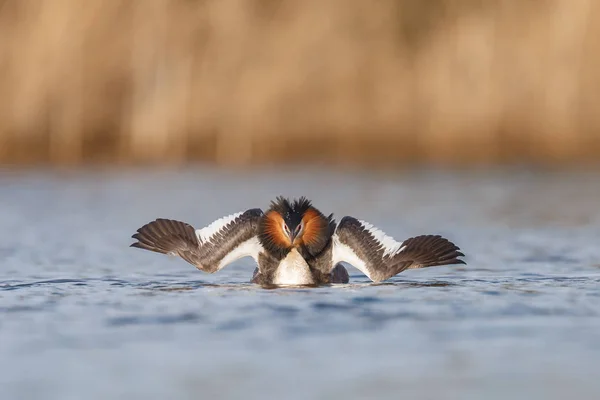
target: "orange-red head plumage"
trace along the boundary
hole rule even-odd
[[[303,232],[302,236],[298,239],[303,243],[310,245],[314,244],[319,241],[320,236],[323,234],[323,229],[328,225],[328,220],[317,210],[311,207],[306,211],[302,217],[302,222],[304,225]]]
[[[293,248],[297,248],[304,256],[312,256],[321,252],[330,241],[335,225],[332,215],[325,217],[320,211],[313,207],[310,201],[303,197],[297,200],[291,201],[279,196],[265,214],[261,222],[259,230],[259,238],[263,246],[271,253],[282,256]]]
[[[264,234],[268,236],[273,243],[278,246],[283,248],[287,248],[292,246],[292,242],[286,233],[284,227],[285,222],[282,216],[277,211],[271,210],[265,214],[264,219]]]

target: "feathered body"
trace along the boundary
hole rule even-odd
[[[465,264],[459,257],[464,256],[454,244],[438,235],[424,235],[398,242],[370,224],[349,216],[343,217],[338,225],[331,215],[325,216],[304,197],[291,201],[279,196],[264,213],[259,209],[251,209],[222,218],[202,229],[196,230],[189,224],[167,219],[158,219],[140,228],[132,237],[138,240],[130,246],[161,253],[178,255],[204,272],[214,273],[239,258],[251,256],[258,265],[253,274],[252,282],[266,286],[273,285],[316,285],[332,283],[348,283],[349,274],[341,263],[346,262],[359,269],[375,282],[383,281],[407,269],[452,264]]]

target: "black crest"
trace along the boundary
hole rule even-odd
[[[279,195],[275,200],[271,202],[270,210],[278,212],[283,218],[286,223],[291,226],[295,226],[300,223],[302,217],[307,210],[313,206],[307,198],[303,197],[291,201]]]

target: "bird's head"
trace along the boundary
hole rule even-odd
[[[262,218],[259,229],[259,238],[263,247],[274,254],[284,255],[295,247],[302,253],[308,252],[308,255],[315,255],[322,251],[331,238],[335,225],[332,214],[327,218],[320,211],[313,207],[310,201],[303,197],[292,201],[279,196],[272,204]]]

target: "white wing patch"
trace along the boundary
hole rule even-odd
[[[384,251],[384,256],[391,256],[396,254],[403,250],[402,242],[398,242],[393,238],[387,235],[382,231],[366,221],[358,220],[368,232],[380,243],[381,247]]]
[[[200,242],[203,243],[209,242],[216,233],[217,233],[227,225],[243,214],[243,212],[237,212],[239,213],[232,214],[228,216],[223,217],[213,222],[207,226],[201,229],[196,230],[196,234]]]
[[[219,263],[217,270],[221,269],[227,265],[243,257],[250,256],[257,262],[259,253],[263,252],[263,248],[258,239],[259,238],[255,236],[250,239],[242,243],[238,246],[229,252]]]
[[[345,262],[353,266],[358,269],[370,279],[373,280],[370,275],[366,265],[365,261],[359,258],[352,248],[340,242],[338,235],[334,234],[332,238],[333,242],[332,251],[332,266],[334,266],[339,262]]]

